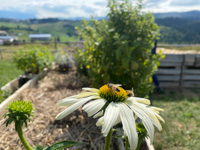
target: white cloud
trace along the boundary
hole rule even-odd
[[[200,1],[194,0],[146,0],[145,4],[146,6],[146,10],[153,12],[179,12],[195,10],[200,10]]]
[[[106,16],[108,9],[106,8],[107,4],[107,0],[11,0],[7,1],[3,0],[0,0],[0,10],[9,10],[13,11],[13,10],[21,12],[25,12],[34,13],[35,16],[39,18],[56,17],[66,18],[77,17],[90,17],[91,14],[97,17],[99,17]],[[158,12],[187,11],[192,10],[200,10],[200,1],[194,0],[144,0],[145,6],[145,11]],[[132,2],[136,2],[136,0],[131,0]]]

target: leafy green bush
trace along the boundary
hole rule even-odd
[[[27,73],[32,73],[36,74],[43,70],[43,69],[47,67],[47,68],[51,66],[53,60],[53,56],[52,53],[47,50],[43,49],[33,49],[35,50],[31,50],[23,51],[21,50],[16,53],[14,57],[14,61],[17,65],[17,67]]]
[[[79,73],[89,76],[94,86],[99,86],[97,85],[110,82],[113,83],[119,83],[123,85],[126,89],[134,88],[134,92],[136,96],[142,96],[147,95],[152,88],[151,84],[152,80],[151,76],[157,68],[161,54],[151,56],[151,50],[154,44],[155,39],[157,39],[159,35],[159,30],[157,25],[155,24],[153,15],[149,13],[144,13],[142,10],[142,4],[140,0],[134,8],[132,4],[129,0],[122,0],[120,3],[116,0],[109,0],[108,2],[109,12],[107,16],[107,20],[98,21],[93,19],[91,22],[92,26],[91,26],[85,21],[82,22],[83,26],[82,30],[77,28],[80,35],[84,41],[84,50],[78,50],[76,57],[78,68]]]

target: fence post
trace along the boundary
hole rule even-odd
[[[55,36],[54,42],[55,46],[55,50],[57,51],[57,38]]]
[[[182,85],[182,81],[183,71],[185,63],[185,54],[183,54],[183,60],[181,66],[180,78],[179,83],[179,84],[180,89]]]

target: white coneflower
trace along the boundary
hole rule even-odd
[[[115,125],[121,121],[123,126],[124,133],[128,138],[130,149],[132,150],[136,149],[138,142],[138,135],[136,129],[136,125],[135,120],[137,117],[140,118],[146,129],[150,138],[151,142],[153,142],[154,134],[154,124],[159,130],[163,130],[159,120],[164,121],[160,115],[159,116],[159,111],[162,111],[162,109],[154,107],[149,106],[150,102],[148,99],[136,97],[128,97],[126,92],[123,88],[119,87],[119,91],[115,91],[109,88],[106,84],[99,89],[91,88],[83,88],[84,92],[80,94],[74,96],[68,97],[58,102],[59,106],[67,106],[67,108],[56,116],[56,119],[61,119],[65,117],[77,109],[84,104],[83,110],[87,112],[89,117],[90,116],[94,115],[94,118],[100,117],[97,122],[96,126],[102,126],[102,132],[104,136],[107,136],[114,125]]]

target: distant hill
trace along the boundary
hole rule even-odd
[[[18,19],[0,18],[0,30],[6,30],[10,35],[14,35],[18,36],[21,41],[25,40],[29,40],[28,35],[34,33],[38,34],[39,33],[48,33],[53,35],[52,41],[56,37],[62,41],[74,40],[78,40],[78,35],[75,29],[76,25],[77,26],[81,27],[81,23],[80,18],[62,19],[55,18],[33,19],[26,19],[22,20]],[[177,43],[200,44],[200,11],[189,11],[191,12],[169,13],[155,13],[155,21],[160,28],[160,32],[161,34],[159,42],[166,43]],[[103,17],[95,19],[105,19]],[[0,15],[1,17],[1,12]],[[88,19],[90,18],[85,18]]]
[[[165,18],[159,18],[154,21],[157,23],[160,28],[161,37],[160,38],[160,42],[167,43],[182,43],[195,44],[199,44],[200,42],[200,20],[191,20],[180,18],[169,17]]]
[[[156,13],[154,14],[155,18],[166,18],[170,17],[179,18],[190,20],[200,20],[200,11],[190,11],[186,12],[175,12],[161,13]]]
[[[52,39],[53,41],[55,37],[56,38],[62,41],[78,40],[78,35],[75,29],[76,26],[81,26],[81,21],[71,20],[63,20],[55,18],[39,19],[20,20],[0,18],[0,30],[5,30],[10,35],[14,35],[18,37],[20,41],[29,41],[29,34],[34,34],[47,33],[52,35]]]

